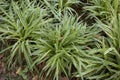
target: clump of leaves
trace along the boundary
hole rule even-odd
[[[66,13],[72,14],[77,12],[75,12],[75,11],[71,6],[74,4],[75,5],[79,4],[79,0],[50,0],[52,1],[48,0],[44,0],[43,3],[45,3],[46,7],[48,7],[48,12],[49,10],[50,14],[53,14],[51,15],[58,19],[58,15],[60,17],[62,15]]]
[[[88,4],[90,5],[85,6],[84,9],[90,12],[89,15],[89,16],[94,17],[96,17],[103,21],[108,20],[112,19],[111,18],[111,14],[113,10],[116,12],[120,11],[119,10],[118,8],[120,8],[118,6],[120,5],[119,2],[119,0],[90,0]]]
[[[8,65],[9,65],[8,67],[14,63],[16,64],[17,63],[21,64],[21,65],[25,63],[25,62],[30,66],[32,63],[33,62],[31,57],[31,53],[32,47],[31,49],[32,44],[35,44],[35,40],[34,40],[37,35],[35,33],[36,30],[40,28],[41,28],[42,25],[49,21],[50,20],[45,20],[47,19],[43,17],[46,17],[46,13],[45,9],[44,9],[40,6],[39,5],[35,5],[34,2],[29,2],[28,0],[27,4],[25,1],[22,1],[22,2],[18,4],[18,3],[13,1],[12,0],[11,5],[9,8],[9,12],[7,12],[3,9],[1,7],[2,13],[3,11],[5,16],[3,17],[2,18],[3,21],[0,26],[0,34],[2,35],[0,35],[5,42],[5,44],[8,44],[8,47],[4,50],[0,52],[3,53],[3,51],[9,51],[7,50],[11,51],[7,54],[8,56]]]
[[[97,21],[97,26],[98,26],[105,32],[106,36],[103,35],[103,39],[102,40],[98,39],[99,44],[95,44],[97,45],[97,48],[96,49],[91,52],[93,52],[92,55],[93,55],[92,58],[96,60],[95,61],[91,61],[91,64],[87,66],[86,65],[87,69],[88,70],[84,70],[86,71],[81,74],[83,74],[85,78],[90,79],[94,79],[101,80],[105,79],[106,80],[118,80],[120,79],[119,75],[120,71],[120,61],[119,63],[120,59],[120,34],[119,36],[120,28],[120,13],[116,12],[118,11],[118,5],[116,5],[116,9],[112,9],[111,11],[112,11],[110,18],[111,16],[111,20],[105,21],[104,20],[104,24],[102,21],[98,20]]]
[[[119,75],[120,69],[119,62],[120,58],[120,54],[119,53],[111,43],[113,41],[108,40],[110,39],[104,38],[103,38],[101,42],[99,39],[99,44],[96,44],[97,46],[96,50],[95,47],[93,50],[89,51],[89,54],[92,56],[88,59],[85,60],[90,63],[90,64],[86,66],[86,68],[83,72],[78,74],[77,77],[83,76],[83,78],[87,79],[91,79],[91,80],[95,79],[99,80],[103,79],[108,80],[115,80],[113,79],[118,80],[120,79]]]
[[[88,62],[83,60],[83,58],[88,57],[85,50],[89,50],[88,46],[91,45],[91,42],[94,42],[95,35],[98,33],[97,28],[96,30],[93,26],[91,27],[86,27],[86,25],[80,22],[78,22],[78,18],[77,18],[74,16],[69,15],[71,16],[65,15],[67,16],[62,17],[62,21],[60,23],[52,24],[46,24],[46,27],[40,35],[42,35],[42,37],[40,38],[38,38],[35,48],[36,49],[34,53],[31,54],[36,55],[36,58],[33,65],[38,65],[44,63],[43,69],[42,70],[41,74],[42,76],[44,72],[46,72],[46,76],[50,76],[49,77],[54,75],[54,77],[51,77],[55,80],[58,80],[59,76],[61,76],[61,74],[63,74],[68,77],[70,78],[72,75],[72,68],[74,65],[75,69],[79,70],[79,71],[83,69]]]
[[[50,6],[54,6],[56,10],[57,9],[60,11],[66,10],[70,10],[71,11],[70,9],[72,9],[71,6],[71,5],[76,4],[80,3],[79,2],[79,0],[56,0],[48,1],[50,0],[45,0],[43,1],[48,2],[52,5]]]

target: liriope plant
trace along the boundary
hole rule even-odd
[[[60,11],[73,9],[71,7],[71,5],[75,4],[79,4],[79,0],[44,0],[45,4],[47,2],[51,4],[49,5],[56,7],[54,8],[59,10]]]
[[[74,5],[78,5],[79,4],[79,0],[44,0],[43,2],[46,6],[47,8],[48,6],[48,10],[49,12],[52,16],[53,18],[53,16],[58,19],[59,19],[60,16],[66,13],[73,14],[73,13],[77,15],[77,14],[73,8],[70,6]]]
[[[62,17],[62,21],[53,25],[54,24],[47,24],[46,23],[45,28],[40,34],[38,31],[39,35],[42,35],[40,39],[39,37],[37,40],[37,46],[34,46],[35,50],[32,54],[37,56],[36,57],[36,58],[33,65],[31,66],[44,64],[42,69],[41,76],[45,74],[48,80],[48,76],[49,77],[53,80],[58,80],[59,76],[64,75],[70,79],[71,77],[72,79],[72,73],[74,73],[73,68],[74,67],[75,69],[80,71],[86,67],[89,63],[90,62],[85,61],[84,58],[89,58],[89,55],[85,51],[90,49],[90,46],[93,47],[95,46],[90,43],[94,43],[94,39],[96,34],[99,32],[96,27],[91,26],[93,27],[88,27],[84,24],[82,22],[78,22],[78,18],[74,17],[76,16],[69,15],[71,16],[66,15]]]
[[[45,9],[40,6],[35,4],[34,2],[29,2],[28,0],[27,4],[25,1],[23,1],[20,3],[12,1],[10,2],[11,6],[9,7],[9,11],[6,12],[3,8],[0,8],[3,13],[4,13],[4,17],[2,17],[2,23],[0,25],[0,36],[8,46],[5,50],[1,51],[1,53],[8,50],[11,52],[7,53],[8,57],[8,67],[9,67],[14,63],[18,63],[21,64],[19,65],[26,64],[30,67],[33,61],[32,60],[31,55],[32,47],[31,49],[32,44],[35,44],[35,38],[39,36],[36,35],[36,30],[38,30],[40,28],[46,23],[50,21],[46,19],[47,17]]]
[[[95,45],[98,46],[92,50],[87,53],[91,55],[92,56],[88,59],[85,59],[86,61],[90,63],[90,64],[86,66],[86,69],[82,72],[76,75],[76,77],[78,77],[83,76],[83,80],[85,79],[86,80],[86,79],[93,80],[104,80],[102,79],[107,80],[118,80],[120,79],[119,75],[120,71],[120,63],[119,65],[120,55],[118,51],[117,51],[111,42],[112,42],[112,41],[108,39],[103,37],[102,40],[98,40],[99,43]]]
[[[90,65],[86,66],[87,68],[82,74],[85,77],[83,78],[91,79],[104,80],[102,79],[107,80],[118,80],[120,79],[119,75],[120,69],[120,61],[119,63],[120,59],[120,34],[119,36],[120,28],[120,13],[118,11],[118,5],[116,5],[116,9],[110,10],[112,11],[110,16],[111,18],[110,20],[106,21],[103,22],[105,23],[101,22],[103,21],[97,20],[97,25],[95,26],[99,26],[105,34],[101,36],[101,39],[97,39],[98,43],[96,43],[96,49],[94,48],[92,52],[90,51],[89,53],[93,55],[92,58],[95,59],[94,61],[92,60]],[[80,76],[80,74],[78,75],[76,76]]]
[[[85,11],[87,11],[85,10],[89,11],[89,16],[92,17],[96,17],[102,21],[110,20],[111,19],[111,15],[114,9],[115,12],[119,12],[119,8],[118,10],[120,3],[119,5],[119,0],[91,0],[87,3],[90,5],[84,7]]]

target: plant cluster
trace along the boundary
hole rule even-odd
[[[11,1],[2,0],[0,3],[0,45],[1,49],[0,54],[3,54],[5,56],[5,60],[8,70],[14,67],[19,67],[17,71],[18,74],[23,77],[24,80],[28,80],[27,73],[30,72],[33,76],[36,75],[42,80],[59,80],[60,77],[66,77],[70,80],[114,80],[120,80],[120,23],[120,0],[90,0],[85,3],[81,0],[9,0]],[[78,14],[76,10],[73,7],[73,5],[78,5],[75,7],[82,5],[83,9],[81,13],[88,12],[88,14],[86,14],[87,18],[91,18],[94,19],[94,23],[92,25],[88,25],[92,23],[87,23],[81,19],[82,14]]]

